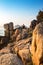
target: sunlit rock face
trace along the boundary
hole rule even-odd
[[[30,45],[30,42],[32,38],[26,38],[28,39],[23,39],[15,42],[15,44],[13,48],[14,52],[20,57],[24,65],[30,65],[27,63],[31,63],[29,64],[32,65],[32,63],[31,54],[29,49]]]
[[[35,28],[33,32],[32,44],[30,49],[31,51],[33,64],[36,65],[43,65],[43,22],[41,23],[39,23]]]

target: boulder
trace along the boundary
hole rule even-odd
[[[4,28],[7,30],[9,30],[9,24],[4,24]]]
[[[35,28],[33,32],[32,43],[30,49],[32,56],[32,60],[34,65],[43,65],[43,58],[42,60],[43,56],[43,22],[42,22],[38,24]]]
[[[31,44],[32,38],[28,38],[26,39],[25,39],[14,42],[14,47],[13,47],[16,53],[19,51],[17,50],[21,50],[26,47],[27,47]]]
[[[3,31],[5,32],[5,36],[9,38],[10,36],[10,31],[8,30]]]
[[[11,31],[10,32],[10,41],[12,41],[13,34],[13,30]]]
[[[4,47],[6,48],[2,48],[0,51],[0,55],[1,55],[5,54],[10,53],[11,49],[10,51],[10,48]]]
[[[10,31],[10,38],[13,34],[13,31],[14,30]]]
[[[13,31],[13,22],[10,22],[9,25],[9,30],[12,31]]]
[[[16,41],[20,32],[20,30],[18,29],[16,29],[15,32],[14,31],[11,37],[11,40],[14,41]]]
[[[13,41],[16,41],[16,35],[14,33],[11,37],[12,42]]]
[[[24,65],[28,65],[26,64],[32,62],[31,55],[29,49],[25,49],[25,48],[21,50],[19,50],[18,54],[19,56],[22,60],[24,64]]]
[[[18,29],[16,29],[15,34],[16,37],[20,32],[20,30]]]
[[[24,64],[25,65],[27,65],[27,63],[31,63],[32,62],[31,55],[29,50],[30,44],[32,42],[30,42],[32,38],[26,38],[28,39],[21,40],[15,43],[15,44],[13,49],[16,54],[21,58]]]
[[[8,37],[10,36],[9,25],[10,24],[4,24],[4,29],[5,29],[4,33],[5,31],[5,36]]]
[[[27,38],[28,37],[28,33],[27,29],[22,29],[22,39]]]
[[[19,34],[16,39],[16,41],[18,41],[22,39],[22,35],[20,34]]]
[[[0,56],[0,65],[23,65],[22,61],[20,60],[16,54],[12,54],[10,53],[8,54],[4,54]]]

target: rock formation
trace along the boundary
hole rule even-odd
[[[42,22],[38,24],[35,28],[33,32],[33,35],[32,42],[30,50],[31,50],[33,63],[35,65],[43,65],[43,22]]]
[[[5,34],[5,36],[9,38],[10,34],[9,29],[9,24],[4,24]]]
[[[21,61],[16,54],[12,54],[11,53],[7,54],[4,54],[0,56],[0,65],[23,65]]]
[[[13,33],[13,31],[14,27],[13,29],[13,23],[11,22],[7,24],[4,24],[5,32],[5,36],[9,38],[10,40]]]
[[[5,36],[0,36],[0,65],[43,65],[43,11],[40,11],[37,16],[37,19],[32,21],[31,20],[31,24],[29,28],[27,27],[23,24],[22,26],[18,25],[17,24],[14,28],[13,26],[13,23],[12,22],[5,24],[4,25],[5,32]]]
[[[32,38],[26,38],[28,39],[21,40],[15,43],[14,47],[13,51],[14,50],[17,55],[21,58],[24,64],[24,65],[28,65],[26,64],[30,63],[30,65],[32,65],[32,63],[31,54],[29,50],[29,46],[31,42],[30,42]]]
[[[10,35],[10,39],[11,41],[11,37],[13,34],[13,28],[14,30],[13,23],[11,21],[9,24],[9,29]]]

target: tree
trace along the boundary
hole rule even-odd
[[[31,22],[30,29],[33,30],[34,30],[35,27],[37,23],[37,20],[32,20]]]
[[[43,21],[43,11],[39,11],[38,15],[37,16],[37,20],[41,22]]]

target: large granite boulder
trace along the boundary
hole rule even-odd
[[[14,33],[13,31],[13,35],[11,37],[12,41],[16,41],[17,36],[19,35],[20,31],[19,29],[16,29]]]
[[[26,38],[28,39],[21,40],[17,42],[16,41],[13,49],[16,54],[21,58],[24,64],[24,65],[28,65],[26,64],[29,63],[31,64],[32,63],[31,54],[29,48],[31,43],[31,39],[33,38]]]
[[[43,22],[42,22],[38,24],[35,28],[33,32],[33,34],[32,43],[30,48],[32,56],[33,64],[36,65],[43,65]]]
[[[17,50],[21,50],[26,47],[27,48],[29,44],[30,46],[32,39],[32,38],[33,37],[21,40],[14,42],[14,47],[13,48],[16,53],[19,51]]]
[[[22,60],[24,64],[25,65],[29,64],[27,63],[31,63],[31,65],[32,65],[32,61],[31,54],[29,50],[30,49],[23,48],[25,49],[19,50],[18,54],[19,56]]]
[[[12,54],[10,53],[8,54],[4,54],[0,56],[0,65],[23,65],[22,61],[20,60],[16,54]]]

